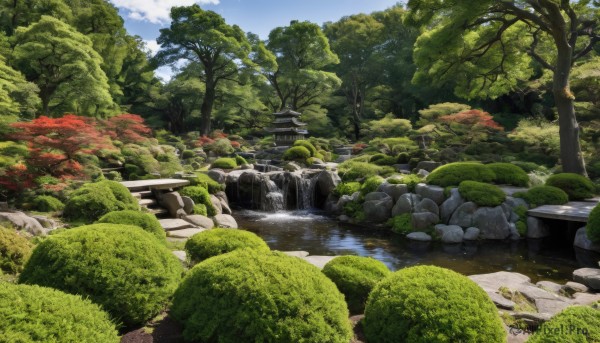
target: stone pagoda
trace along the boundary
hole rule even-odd
[[[275,119],[274,119],[272,128],[267,129],[267,131],[274,134],[275,138],[275,142],[277,146],[291,146],[295,141],[304,139],[308,132],[304,127],[308,124],[298,121],[301,114],[290,109],[286,108],[280,112],[274,114]]]

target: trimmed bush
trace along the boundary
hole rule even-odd
[[[406,184],[408,188],[409,192],[414,192],[417,184],[421,183],[423,182],[423,178],[416,174],[411,174],[407,175],[404,175],[398,178],[393,178],[387,179],[388,183],[395,184]]]
[[[290,148],[284,152],[283,157],[284,160],[300,160],[304,161],[310,157],[311,157],[311,153],[310,152],[306,147],[302,146],[296,146]]]
[[[178,191],[181,196],[187,196],[191,198],[194,202],[197,205],[201,204],[205,206],[207,214],[210,216],[214,216],[216,213],[211,200],[210,195],[206,188],[199,186],[188,186],[183,188]]]
[[[519,167],[525,171],[527,173],[529,173],[539,169],[541,167],[535,163],[531,162],[521,161],[514,161],[510,163],[513,164]]]
[[[600,243],[600,205],[596,205],[590,214],[588,221],[586,225],[586,235],[592,242],[596,243]]]
[[[334,283],[326,277],[314,266],[300,259],[277,252],[263,253],[247,249],[243,249],[211,258],[197,265],[190,270],[175,294],[171,311],[172,316],[184,325],[183,336],[188,341],[211,342],[313,342],[348,343],[353,335],[348,318],[348,312],[343,296],[337,289]]]
[[[339,173],[343,181],[354,181],[376,175],[380,175],[383,176],[391,174],[395,171],[393,168],[388,166],[379,166],[365,162],[349,160],[339,165]]]
[[[585,177],[574,173],[561,173],[550,176],[547,180],[545,185],[549,186],[553,186],[561,189],[567,193],[570,201],[578,200],[582,200],[593,197],[595,192],[595,187],[592,181]]]
[[[208,214],[206,205],[202,204],[194,204],[193,211],[194,214],[199,215],[207,216]]]
[[[144,213],[137,211],[126,210],[124,211],[117,211],[109,213],[101,217],[98,221],[98,223],[120,224],[137,226],[154,235],[161,240],[165,239],[166,235],[164,230],[155,216],[155,215],[148,213]]]
[[[73,294],[79,294],[102,306],[117,321],[129,326],[143,323],[163,310],[178,284],[183,270],[180,262],[167,248],[152,235],[135,226],[110,224],[95,224],[65,231],[48,237],[37,246],[19,278],[19,283],[34,284],[55,288]]]
[[[530,188],[527,192],[518,192],[512,195],[515,197],[522,198],[533,207],[544,205],[562,205],[568,202],[568,195],[561,189],[556,187],[550,186],[538,186]]]
[[[254,233],[245,230],[218,228],[198,233],[186,242],[185,249],[193,262],[200,262],[211,257],[246,248],[252,249],[264,252],[268,252],[270,249],[264,241]]]
[[[364,307],[369,294],[376,284],[391,273],[385,264],[375,259],[369,257],[351,256],[341,256],[333,259],[324,266],[322,272],[335,283],[338,288],[344,295],[351,314],[362,314],[364,311]]]
[[[486,206],[493,207],[501,205],[506,200],[506,195],[502,189],[494,185],[475,181],[462,181],[458,188],[461,196],[465,198],[465,200],[472,202],[480,206]]]
[[[343,196],[344,195],[351,195],[355,193],[355,192],[359,192],[361,188],[361,184],[358,182],[342,182],[344,183],[339,183],[334,190],[334,194],[339,197]]]
[[[218,158],[212,163],[211,168],[230,169],[234,169],[238,166],[236,162],[236,159],[232,158]]]
[[[99,306],[77,295],[70,295],[54,289],[36,286],[24,285],[18,285],[0,282],[0,338],[1,342],[110,342],[119,343],[120,339],[116,330],[107,313],[101,310]]]
[[[184,150],[181,155],[182,159],[190,159],[196,157],[196,155],[195,151],[191,150]]]
[[[485,291],[467,277],[447,269],[431,266],[417,266],[403,269],[392,274],[377,284],[369,296],[366,306],[364,322],[363,321],[367,341],[371,343],[390,342],[506,342],[506,333],[496,308]]]
[[[318,153],[317,150],[313,144],[306,140],[298,140],[294,142],[293,147],[297,147],[300,146],[305,148],[309,151],[310,155],[309,157],[316,157],[317,153]]]
[[[237,165],[241,165],[248,164],[247,160],[243,157],[238,155],[235,155],[235,160],[237,164]]]
[[[375,192],[380,185],[386,180],[381,177],[382,176],[371,176],[364,181],[361,187],[361,194],[365,195],[372,192]]]
[[[457,162],[444,165],[436,169],[430,174],[427,177],[427,183],[444,187],[459,185],[462,181],[474,181],[490,183],[496,179],[495,173],[487,166],[482,164],[470,162]]]
[[[108,180],[104,180],[99,182],[86,184],[71,194],[65,205],[63,216],[70,220],[80,220],[89,223],[93,222],[105,214],[116,211],[125,210],[138,210],[139,206],[138,202],[124,186],[117,182]]]
[[[382,166],[390,166],[397,163],[397,158],[392,156],[385,155],[380,153],[381,154],[376,154],[371,157],[369,161],[369,163],[371,163]]]
[[[33,200],[33,204],[36,210],[43,212],[53,212],[62,211],[65,206],[60,200],[52,196],[42,195],[37,197]]]
[[[489,168],[495,173],[496,177],[494,181],[497,184],[503,184],[512,185],[518,187],[527,187],[529,183],[529,177],[525,171],[518,166],[514,164],[508,163],[492,163],[487,165],[488,169]]]
[[[211,178],[207,174],[203,173],[197,173],[195,177],[185,178],[186,180],[190,181],[190,186],[201,186],[208,190],[210,194],[214,194],[221,191],[225,191],[225,185],[219,183]]]
[[[21,272],[25,263],[31,254],[32,248],[32,244],[25,238],[19,235],[16,231],[17,230],[0,227],[0,269],[11,274],[16,274]]]
[[[587,343],[588,342],[600,342],[600,311],[589,307],[581,306],[573,306],[567,308],[541,325],[538,329],[527,341],[533,343],[575,342]]]

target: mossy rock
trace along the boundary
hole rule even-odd
[[[309,157],[317,157],[318,152],[315,146],[310,142],[306,140],[298,140],[294,142],[293,147],[303,147],[307,149],[309,151],[310,155]],[[323,156],[321,156],[320,159],[323,159]]]
[[[466,200],[474,203],[480,206],[484,206],[493,207],[501,205],[506,200],[506,195],[502,189],[495,185],[473,181],[462,181],[458,188],[461,196]]]
[[[341,256],[333,259],[324,266],[322,272],[335,283],[338,288],[344,295],[351,314],[363,314],[365,305],[368,296],[376,284],[391,273],[385,264],[375,259],[369,257],[351,256]]]
[[[212,163],[211,168],[229,169],[233,169],[237,168],[238,165],[235,158],[218,158]]]
[[[600,311],[589,307],[579,306],[574,306],[567,308],[541,325],[538,329],[527,341],[529,343],[543,343],[566,342],[580,343],[595,342],[600,342]]]
[[[204,205],[206,209],[207,214],[204,215],[212,216],[217,215],[212,203],[211,197],[207,189],[201,186],[188,186],[183,188],[178,191],[181,196],[185,196],[189,197],[193,200],[196,205]]]
[[[148,213],[143,213],[138,211],[126,210],[124,211],[119,211],[111,212],[101,217],[98,221],[98,223],[120,224],[127,225],[133,225],[141,228],[157,237],[159,240],[164,241],[167,235],[155,215]]]
[[[336,196],[340,197],[344,195],[351,195],[355,193],[360,191],[362,185],[358,182],[342,182],[337,185],[333,192]]]
[[[531,188],[525,192],[517,192],[512,196],[524,199],[527,203],[534,207],[545,205],[561,205],[565,204],[569,201],[568,194],[561,189],[556,187],[550,186],[537,186]]]
[[[385,179],[380,176],[372,176],[368,178],[362,183],[361,190],[361,194],[364,195],[369,194],[367,193],[375,192],[381,184],[385,182]]]
[[[283,157],[284,160],[297,160],[304,161],[311,157],[311,153],[310,152],[306,147],[302,146],[296,146],[288,149],[284,152]]]
[[[493,182],[496,178],[494,171],[487,166],[479,163],[469,162],[457,162],[444,165],[435,169],[432,173],[428,175],[426,180],[428,184],[442,186],[440,187],[456,186],[465,181],[474,181],[488,183]]]
[[[547,180],[545,185],[549,186],[553,186],[561,189],[567,193],[570,201],[582,200],[594,197],[596,189],[594,183],[586,177],[572,173],[561,173],[550,176]]]
[[[485,291],[467,277],[447,269],[431,266],[417,266],[403,269],[392,274],[377,284],[369,296],[366,306],[364,324],[366,338],[369,343],[392,342],[506,342],[506,334],[497,309]]]
[[[216,256],[240,249],[252,249],[265,252],[270,250],[266,243],[260,237],[253,233],[245,230],[217,228],[207,231],[201,232],[191,237],[185,244],[185,249],[188,255],[193,262],[197,263],[214,256]]]
[[[184,325],[183,336],[187,341],[210,342],[314,342],[348,343],[353,335],[348,317],[349,314],[343,296],[332,282],[314,266],[300,259],[277,252],[265,253],[247,249],[243,249],[226,254],[210,258],[192,268],[188,273],[175,294],[171,311],[172,317]]]
[[[19,235],[16,230],[2,227],[0,227],[0,270],[10,274],[16,274],[22,271],[24,265],[31,254],[33,245],[25,238]]]
[[[496,177],[494,181],[497,184],[503,184],[512,185],[518,187],[527,187],[529,183],[529,177],[525,171],[517,165],[509,163],[492,163],[486,165],[495,173]]]

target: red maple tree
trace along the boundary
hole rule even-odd
[[[470,128],[476,126],[480,128],[490,129],[495,130],[501,131],[504,129],[501,125],[494,121],[493,117],[488,113],[483,111],[473,109],[475,110],[470,110],[464,111],[454,114],[439,117],[440,121],[448,123],[455,123],[463,125]]]
[[[127,113],[112,117],[107,120],[100,123],[103,127],[103,131],[114,140],[118,140],[124,143],[138,143],[150,137],[152,130],[146,126],[143,118],[138,115]]]

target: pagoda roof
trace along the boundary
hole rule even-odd
[[[269,131],[267,132],[274,133],[285,133],[289,132],[291,133],[306,134],[304,135],[308,134],[308,131],[304,129],[298,128],[270,128],[265,130]]]
[[[286,124],[288,123],[293,124],[297,126],[305,126],[308,124],[299,121],[298,119],[294,118],[278,118],[273,121],[273,124]]]
[[[273,114],[277,117],[284,116],[292,116],[297,117],[301,115],[301,113],[296,112],[288,108],[286,109],[285,109],[280,112],[275,113]]]

